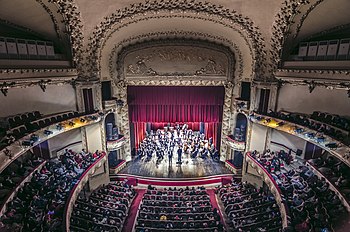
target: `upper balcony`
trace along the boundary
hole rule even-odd
[[[59,122],[55,121],[48,121],[48,123],[38,127],[36,131],[26,134],[19,139],[14,141],[0,151],[0,173],[13,161],[30,149],[44,141],[45,141],[65,132],[86,126],[97,123],[101,120],[102,116],[98,113],[92,113],[94,114],[80,115],[76,115],[75,117],[64,120]]]
[[[269,116],[254,113],[249,116],[249,118],[252,122],[284,132],[298,137],[302,139],[310,142],[322,148],[338,158],[348,166],[350,167],[350,157],[349,153],[350,151],[350,147],[346,145],[342,142],[320,132],[301,125],[280,119]]]

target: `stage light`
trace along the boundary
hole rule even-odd
[[[48,136],[48,135],[53,134],[53,132],[49,130],[45,130],[44,133],[44,134]]]
[[[68,124],[73,127],[75,124],[74,122],[70,121]]]
[[[86,121],[83,117],[82,119],[81,117],[80,122],[84,123]]]
[[[56,127],[57,131],[58,129],[59,131],[63,129],[62,124],[57,124]]]

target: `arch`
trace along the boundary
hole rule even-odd
[[[281,61],[285,59],[293,48],[303,39],[308,38],[314,34],[324,33],[335,28],[331,22],[328,29],[316,13],[319,11],[328,11],[330,7],[340,9],[348,9],[349,2],[345,0],[340,0],[336,5],[334,1],[326,0],[286,0],[276,16],[276,19],[273,25],[273,28],[271,40],[271,69],[273,72],[281,65]],[[337,10],[333,10],[332,16],[326,17],[322,19],[332,22],[338,26],[348,24],[348,20],[344,20],[341,14],[337,13]],[[309,25],[313,25],[313,32],[301,34],[304,30],[305,26],[308,21],[315,23]]]
[[[205,3],[193,1],[155,1],[130,5],[130,6],[117,11],[109,16],[97,26],[93,34],[89,40],[88,50],[91,55],[87,62],[88,72],[93,73],[94,78],[105,78],[109,76],[107,71],[110,59],[110,53],[116,46],[121,48],[135,41],[146,40],[150,38],[171,38],[178,36],[178,32],[183,32],[179,37],[196,38],[202,38],[207,34],[212,36],[211,41],[215,41],[219,43],[223,43],[211,33],[207,33],[204,29],[197,30],[199,24],[214,25],[219,28],[230,32],[229,36],[223,37],[231,42],[239,41],[237,47],[246,49],[241,54],[249,54],[251,60],[251,64],[246,64],[245,67],[251,68],[250,72],[243,74],[249,78],[264,77],[264,58],[266,53],[264,42],[258,27],[254,26],[253,22],[248,18],[228,9],[206,2]],[[190,30],[186,30],[186,25],[181,23],[181,19],[186,20],[186,24],[191,24]],[[143,28],[147,28],[147,30],[153,32],[145,33],[141,32]],[[164,27],[165,23],[172,26]],[[216,36],[221,33],[217,30]],[[175,31],[174,28],[180,28]],[[151,20],[154,24],[150,24]],[[163,26],[159,27],[160,23]],[[192,31],[192,34],[187,32]]]

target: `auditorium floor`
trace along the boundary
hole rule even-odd
[[[225,166],[223,162],[216,162],[209,158],[207,159],[198,158],[194,159],[183,157],[181,165],[176,163],[176,160],[174,156],[171,163],[168,159],[167,156],[161,163],[157,165],[155,159],[151,159],[150,161],[146,162],[147,161],[137,159],[129,162],[126,167],[119,172],[121,174],[129,174],[141,176],[161,178],[195,178],[215,175],[224,174],[232,174]]]

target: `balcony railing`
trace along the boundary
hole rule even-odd
[[[0,173],[13,161],[15,160],[27,151],[33,147],[41,143],[58,135],[74,129],[80,128],[86,126],[97,123],[101,120],[101,116],[97,113],[92,113],[94,114],[90,114],[66,120],[58,123],[54,123],[41,129],[27,135],[11,144],[0,151]],[[28,147],[21,144],[26,141],[26,142],[30,141],[34,134],[37,140],[31,142]]]
[[[350,167],[350,155],[349,157],[350,147],[341,142],[336,140],[331,137],[319,132],[303,126],[298,124],[293,123],[280,119],[275,118],[268,116],[257,114],[255,113],[254,115],[250,115],[249,118],[252,122],[284,132],[298,137],[302,139],[310,142],[322,148],[338,158],[348,166]]]
[[[104,154],[97,160],[84,172],[76,183],[73,187],[70,193],[66,202],[64,214],[64,227],[65,225],[64,231],[69,232],[70,230],[70,219],[73,209],[75,202],[77,199],[79,194],[85,185],[88,181],[90,176],[94,174],[98,168],[100,168],[106,161],[107,163],[107,156],[108,155]]]
[[[122,137],[116,140],[107,141],[107,150],[110,151],[114,151],[120,149],[125,143],[125,137]]]
[[[231,136],[226,136],[225,139],[226,144],[232,148],[233,149],[239,151],[244,151],[245,149],[245,147],[246,143],[244,142],[237,141],[230,137]]]
[[[267,185],[274,196],[277,203],[280,209],[280,211],[282,219],[282,224],[283,228],[285,228],[289,226],[288,214],[289,211],[287,205],[283,202],[281,190],[277,184],[274,179],[264,167],[260,164],[252,157],[251,157],[249,153],[246,153],[245,158],[247,163],[258,172],[262,179]]]

